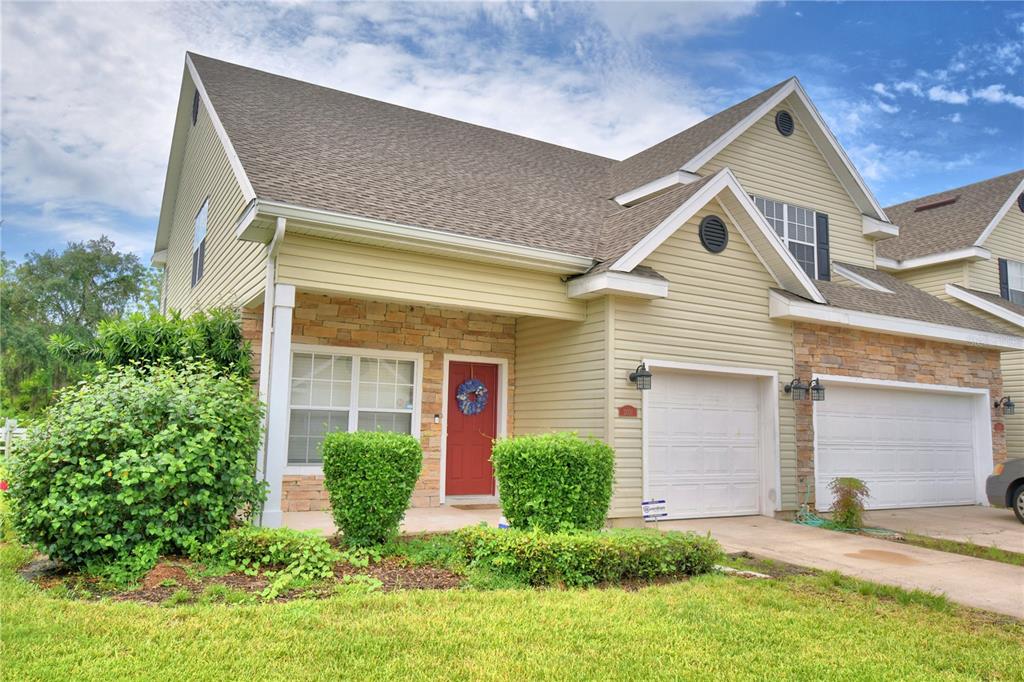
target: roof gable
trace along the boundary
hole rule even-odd
[[[974,247],[981,247],[1024,189],[1024,170],[918,198],[886,209],[893,221],[901,226],[900,236],[878,242],[877,252],[880,257],[898,261],[905,261],[940,254],[968,250]]]

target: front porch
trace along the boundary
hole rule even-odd
[[[534,346],[538,338],[571,338],[585,323],[569,319],[547,319],[472,308],[459,309],[401,301],[376,300],[277,283],[271,296],[272,316],[257,305],[244,310],[243,329],[254,350],[261,395],[268,406],[266,445],[260,461],[261,476],[270,484],[262,521],[264,525],[314,528],[333,533],[318,446],[326,432],[337,430],[392,430],[417,436],[423,448],[423,464],[403,530],[410,532],[449,530],[482,522],[498,523],[496,484],[489,464],[490,440],[513,433],[513,412],[521,406],[524,428],[543,431],[569,427],[553,421],[559,412],[542,404],[551,387],[566,384],[555,368],[572,349],[539,357]],[[457,388],[470,378],[485,386],[486,402],[479,414],[458,406]],[[531,349],[525,361],[527,392],[521,405],[516,402],[518,334]]]

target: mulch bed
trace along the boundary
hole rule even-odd
[[[371,564],[367,567],[357,567],[343,563],[335,566],[335,574],[340,580],[347,576],[368,575],[381,581],[381,591],[391,591],[405,589],[453,589],[461,587],[464,581],[463,577],[447,569],[426,565],[412,565],[398,557],[386,557],[380,561]]]

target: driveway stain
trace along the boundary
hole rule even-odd
[[[894,565],[906,566],[920,564],[921,562],[907,555],[896,552],[882,550],[868,549],[864,549],[856,552],[846,553],[845,556],[852,558],[879,562]]]

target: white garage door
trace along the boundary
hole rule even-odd
[[[827,386],[826,401],[816,403],[816,499],[818,508],[828,509],[833,498],[827,486],[836,477],[852,476],[865,481],[870,489],[869,508],[888,508],[972,504],[976,502],[974,463],[974,411],[971,397],[918,391],[845,386],[833,382]]]
[[[759,391],[756,379],[722,375],[674,373],[662,370],[657,373],[647,400],[646,412],[647,442],[647,498],[666,500],[669,518],[684,518],[757,514],[759,497]]]

